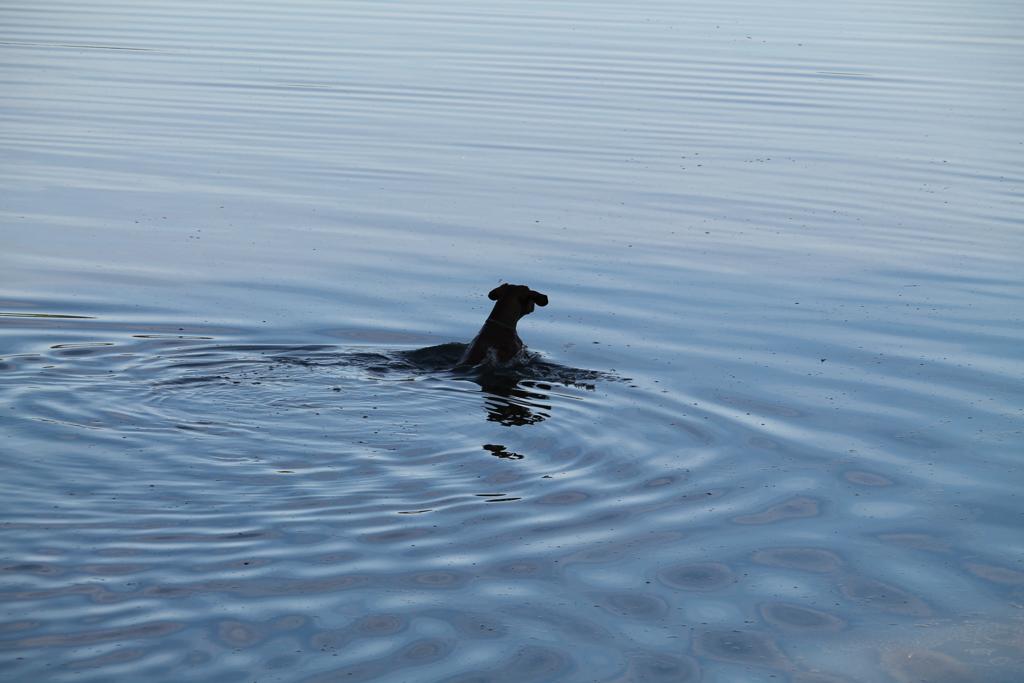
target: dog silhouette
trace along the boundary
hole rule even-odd
[[[522,317],[531,313],[536,305],[541,307],[548,305],[548,297],[525,286],[505,283],[489,292],[488,297],[495,302],[491,312],[478,333],[461,358],[459,365],[476,365],[486,360],[493,351],[493,359],[500,363],[506,363],[516,357],[525,347],[517,332],[516,325]]]

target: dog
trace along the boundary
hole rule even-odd
[[[536,305],[544,307],[548,304],[548,297],[525,286],[505,283],[489,292],[488,298],[496,302],[484,324],[459,361],[458,366],[476,365],[487,359],[492,351],[496,362],[506,363],[516,357],[525,347],[517,332],[516,324],[522,317],[531,313]]]

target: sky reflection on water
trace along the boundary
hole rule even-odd
[[[15,681],[336,681],[952,681],[1016,682],[1024,662],[1021,472],[1022,278],[1022,18],[1018,3],[676,3],[517,3],[223,2],[75,3],[50,0],[0,8],[2,236],[0,259],[0,497],[0,679]],[[501,280],[526,284],[552,297],[518,326],[536,361],[506,373],[451,371],[491,308],[485,294]]]

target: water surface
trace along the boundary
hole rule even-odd
[[[582,2],[64,2],[48,0],[0,7],[0,231],[0,496],[0,678],[13,681],[740,681],[1013,682],[1024,664],[1021,432],[1024,107],[1024,13],[1017,2],[776,3]],[[471,372],[449,370],[490,309],[485,293],[501,280],[528,284],[552,300],[519,325],[536,360],[516,370]]]

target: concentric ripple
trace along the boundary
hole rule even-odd
[[[0,5],[0,466],[0,680],[37,683],[133,681],[469,681],[1017,682],[1024,667],[1022,470],[1024,97],[1019,1],[710,2],[257,0],[9,0]],[[528,284],[551,300],[518,324],[529,361],[502,368],[452,369],[492,305],[485,294],[500,281]]]

